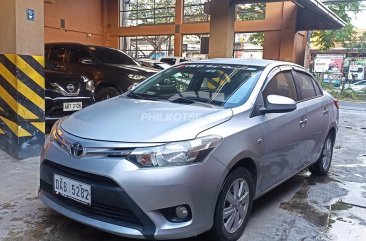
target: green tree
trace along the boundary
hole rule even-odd
[[[238,4],[236,7],[236,20],[242,21],[257,20],[261,20],[265,19],[266,4],[264,3],[255,3],[251,4]]]
[[[344,47],[349,51],[357,51],[359,54],[360,55],[366,52],[366,32],[364,32],[361,36],[357,36],[353,38],[350,42],[346,43]]]
[[[336,3],[327,3],[327,6],[336,14],[346,22],[346,26],[341,29],[333,30],[312,31],[312,43],[318,47],[322,50],[326,50],[336,46],[336,44],[340,44],[344,46],[348,43],[354,41],[356,32],[355,33],[355,28],[350,21],[352,20],[350,14],[352,12],[357,14],[364,5],[360,2],[340,2]]]
[[[265,3],[264,3],[255,3],[251,4],[238,4],[236,8],[237,8],[236,13],[236,19],[240,21],[262,20],[265,19],[266,5]],[[264,40],[264,33],[262,32],[257,32],[259,33],[254,33],[250,36],[249,40],[253,45],[262,46],[263,48]]]

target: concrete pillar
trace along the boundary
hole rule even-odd
[[[17,158],[25,158],[39,155],[44,142],[45,135],[44,112],[45,107],[44,96],[45,81],[44,80],[44,10],[43,1],[37,0],[2,0],[0,11],[0,118],[0,148]]]
[[[282,3],[267,3],[266,12],[266,18],[269,19],[280,16],[281,20],[281,29],[276,31],[269,31],[264,33],[264,49],[263,58],[268,59],[292,62],[297,63],[303,65],[303,55],[300,54],[305,50],[304,39],[298,34],[296,29],[297,17],[297,5],[291,2],[284,2]]]
[[[178,57],[182,55],[183,35],[182,37],[181,30],[181,25],[183,24],[184,6],[184,0],[176,0],[175,15],[175,25],[174,44],[174,56],[178,56]]]
[[[112,29],[116,29],[120,27],[119,18],[119,0],[102,0],[103,8],[103,17],[104,33],[105,37],[104,41],[106,46],[109,46],[115,48],[119,48],[119,36],[114,35],[114,37],[107,33]]]
[[[210,33],[209,54],[209,58],[230,58],[233,56],[234,38],[235,11],[235,5],[233,1],[225,0],[212,0],[210,6],[211,21],[210,22]]]

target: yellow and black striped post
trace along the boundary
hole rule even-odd
[[[0,147],[13,156],[19,158],[25,158],[33,156],[38,156],[44,143],[45,135],[45,127],[44,116],[45,106],[44,95],[45,91],[44,70],[44,57],[40,56],[9,54],[0,54]]]

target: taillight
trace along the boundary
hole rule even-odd
[[[340,105],[338,100],[336,99],[332,100],[334,101],[334,105],[335,105],[337,109],[339,109],[339,105]]]

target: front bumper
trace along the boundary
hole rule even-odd
[[[154,239],[177,239],[191,237],[207,231],[212,227],[215,205],[225,174],[226,168],[218,161],[214,157],[210,157],[203,163],[189,166],[162,168],[141,169],[123,158],[114,158],[88,155],[75,159],[56,143],[52,142],[48,144],[42,156],[40,198],[47,206],[72,219],[102,230],[115,234],[128,237]],[[90,207],[81,204],[75,206],[72,200],[64,200],[53,193],[52,180],[53,172],[92,185],[92,203]],[[192,219],[186,222],[175,223],[168,221],[161,212],[162,209],[178,206],[179,205],[188,205],[192,212]],[[86,146],[111,145],[111,143],[97,142],[73,137],[73,141],[78,142]],[[115,210],[128,209],[129,215],[117,215],[109,210]],[[98,202],[102,204],[102,210],[98,206]],[[106,207],[110,207],[107,211]]]

